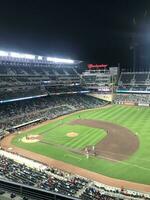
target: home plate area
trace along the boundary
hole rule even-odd
[[[27,143],[35,143],[40,141],[40,135],[27,135],[29,136],[24,136],[21,140],[22,142]]]

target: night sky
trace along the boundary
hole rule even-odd
[[[92,1],[76,0],[69,1],[61,0],[57,1],[45,0],[2,0],[0,6],[0,49],[7,50],[31,53],[47,56],[47,55],[52,56],[64,57],[86,61],[90,63],[107,63],[111,65],[115,65],[118,63],[125,64],[132,64],[132,42],[139,44],[146,45],[146,50],[150,53],[150,0],[101,0],[97,1],[93,0]],[[147,54],[143,55],[139,55],[143,58],[147,59]]]

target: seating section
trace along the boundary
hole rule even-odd
[[[64,86],[54,86],[52,87],[48,86],[46,87],[45,87],[48,94],[55,94],[59,93],[63,94],[67,93],[80,92],[86,90],[80,86],[66,86],[68,87]]]
[[[61,85],[67,84],[65,85],[73,85],[80,84],[80,74],[78,74],[78,69],[79,67],[82,73],[83,69],[82,66],[74,65],[69,66],[69,65],[48,64],[40,63],[26,63],[12,62],[12,63],[8,61],[4,63],[0,63],[0,100],[2,100],[21,97],[25,97],[31,95],[31,96],[36,95],[40,95],[44,94],[40,87],[44,88],[44,87],[48,85],[52,86]],[[35,92],[33,93],[29,91],[32,90],[36,91],[36,94]]]
[[[70,74],[75,75],[76,73],[72,66],[64,65],[60,67],[59,66],[55,64],[47,66],[45,65],[40,64],[35,66],[34,64],[29,63],[24,65],[24,63],[6,63],[4,67],[4,65],[0,65],[0,75],[5,75],[9,76],[13,75],[30,75],[30,76],[46,75],[50,76],[53,75]]]
[[[148,194],[144,194],[137,192],[135,192],[128,190],[121,189],[108,186],[90,180],[74,174],[69,173],[59,169],[49,166],[37,162],[20,156],[20,155],[0,150],[0,176],[4,179],[13,181],[16,183],[24,184],[33,187],[43,189],[47,191],[50,191],[62,194],[68,196],[70,196],[85,200],[116,200],[133,199],[138,200],[142,199],[149,200],[150,198]],[[19,161],[14,161],[17,159]],[[26,165],[31,165],[29,166]]]
[[[140,74],[135,74],[135,77],[136,83],[143,84],[144,84],[146,80],[147,80],[149,76],[148,77],[148,73],[138,73]]]
[[[47,170],[41,171],[36,170],[28,167],[23,164],[20,164],[15,162],[11,159],[9,159],[3,156],[0,156],[0,176],[1,176],[9,180],[23,184],[31,186],[33,186],[50,191],[57,192],[66,195],[71,196],[75,196],[75,194],[87,184],[87,180],[76,177],[72,177],[66,178],[66,173],[65,173],[53,168],[48,168]]]
[[[124,73],[121,73],[118,83],[118,87],[116,89],[116,94],[114,100],[114,102],[118,104],[128,103],[139,104],[137,105],[142,104],[146,106],[150,105],[150,77],[148,72],[127,72],[129,73],[122,72]]]
[[[34,87],[24,87],[24,89],[20,88],[21,89],[13,88],[14,89],[9,88],[5,90],[0,90],[0,100],[8,100],[20,98],[26,97],[25,98],[33,96],[48,95],[48,92],[44,89],[40,89],[42,88],[37,86],[37,87],[32,86]]]
[[[94,189],[96,188],[90,187],[88,189],[87,187],[85,191],[82,195],[81,198],[85,200],[91,200],[95,199],[106,200],[114,200],[117,198],[113,197],[112,197],[108,195],[106,195],[102,193],[98,190]]]
[[[114,102],[118,104],[128,102],[140,104],[150,104],[150,94],[124,94],[126,95],[121,94],[117,94],[114,100]]]
[[[57,95],[38,98],[7,103],[0,104],[0,127],[1,129],[8,128],[40,118],[45,119],[51,119],[59,116],[62,115],[73,112],[77,110],[92,108],[100,106],[107,104],[107,102],[93,97],[82,94],[67,94],[65,95]]]
[[[117,103],[120,102],[120,103],[127,102],[140,103],[144,103],[148,104],[150,103],[149,99],[150,89],[150,76],[149,72],[125,72],[121,73],[118,83],[118,87],[116,88],[116,92],[117,94],[114,101]],[[125,94],[127,95],[122,95]]]
[[[39,96],[43,95],[45,96],[53,94],[57,94],[74,93],[80,93],[81,91],[85,91],[85,89],[80,86],[63,86],[58,85],[60,86],[44,86],[46,87],[38,86],[26,86],[23,88],[8,88],[4,90],[5,89],[0,89],[0,101],[17,99],[18,98],[26,98],[34,96]]]
[[[130,73],[132,74],[128,73],[122,73],[119,80],[120,84],[130,84],[132,79],[133,79],[134,75],[135,74]]]
[[[122,72],[120,76],[118,84],[121,85],[132,85],[134,84],[139,85],[144,85],[149,82],[149,73],[147,72]]]
[[[94,83],[95,83],[96,79],[96,75],[92,76],[94,75],[90,76],[84,76],[82,82],[83,80],[83,85],[85,81],[87,83],[89,84]]]

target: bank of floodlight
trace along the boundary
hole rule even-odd
[[[14,58],[23,58],[23,54],[22,54],[15,52],[10,52],[10,56]]]
[[[29,59],[35,59],[35,56],[31,54],[26,54],[14,52],[10,52],[10,56],[14,58],[18,58]]]
[[[57,63],[65,63],[72,64],[75,62],[73,60],[69,59],[65,59],[52,57],[47,57],[47,61],[49,61]]]
[[[24,54],[24,58],[29,59],[35,59],[35,55],[29,54]]]
[[[6,56],[8,56],[8,52],[4,51],[0,51],[0,56],[8,57]]]
[[[15,52],[8,52],[1,50],[0,51],[0,57],[9,57],[21,59],[25,59],[36,60],[42,60],[40,61],[44,60],[42,61],[46,60],[50,62],[59,63],[73,64],[74,62],[74,60],[61,58],[51,57],[46,57],[46,58],[42,56],[37,56],[30,54],[21,53]]]
[[[42,60],[43,59],[42,56],[38,56],[38,60]]]

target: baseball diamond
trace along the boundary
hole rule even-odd
[[[141,183],[146,185],[150,184],[150,179],[149,166],[150,168],[149,150],[150,142],[149,144],[150,117],[150,109],[143,107],[133,107],[121,105],[115,105],[106,107],[78,112],[70,115],[64,116],[64,118],[52,120],[37,126],[34,128],[29,128],[14,136],[9,136],[2,140],[1,144],[4,149],[11,147],[15,150],[19,150],[24,155],[27,149],[31,155],[35,153],[67,163],[107,176],[114,178],[132,182]],[[41,135],[40,139],[35,143],[23,143],[22,138],[29,135]],[[88,160],[85,153],[85,148],[92,148],[94,145],[96,154],[90,154]],[[74,137],[69,137],[65,134],[72,133],[78,133],[78,136]],[[144,126],[140,125],[144,122]],[[80,119],[78,118],[80,113]],[[33,157],[37,159],[39,158]]]

